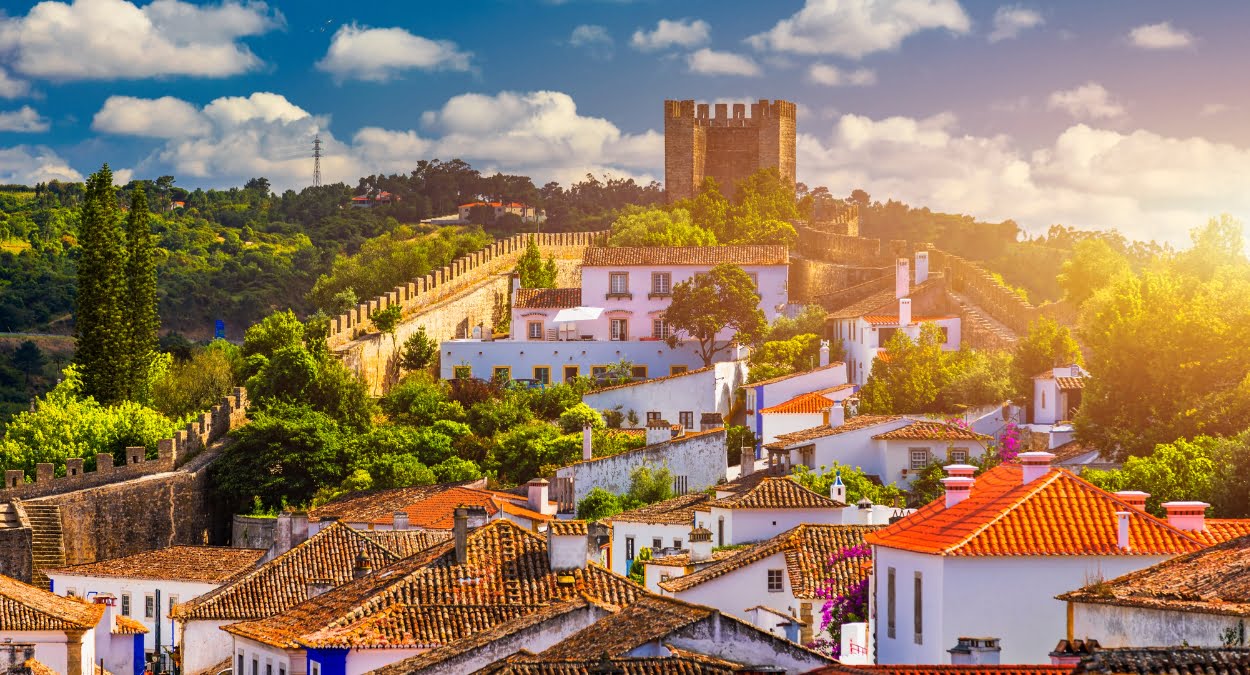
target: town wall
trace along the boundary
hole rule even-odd
[[[0,574],[12,578],[24,581],[30,581],[33,569],[32,549],[33,545],[31,527],[19,502],[10,502],[10,508],[16,512],[16,522],[10,524],[6,527],[0,527]]]
[[[827,296],[838,297],[846,290],[874,281],[883,280],[888,286],[894,270],[892,266],[868,267],[841,264],[806,258],[794,258],[790,261],[789,274],[789,299],[791,303],[810,304],[825,304],[820,299]]]
[[[705,176],[714,178],[724,194],[731,195],[737,184],[761,168],[776,168],[783,179],[794,185],[796,175],[796,105],[787,101],[762,99],[750,105],[750,116],[747,103],[719,104],[708,104],[696,104],[694,100],[666,100],[664,104],[665,152],[665,188],[670,201],[696,196]]]
[[[631,473],[638,467],[649,466],[656,469],[667,467],[674,477],[685,476],[687,491],[698,491],[714,485],[726,478],[727,466],[726,433],[723,428],[715,431],[690,433],[685,436],[614,455],[575,463],[558,469],[555,477],[572,479],[573,503],[580,502],[594,487],[602,488],[614,494],[623,494],[629,491]]]

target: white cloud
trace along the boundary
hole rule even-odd
[[[858,59],[870,53],[896,49],[907,37],[926,30],[945,29],[958,34],[968,33],[972,22],[957,0],[806,0],[805,6],[792,16],[779,22],[768,31],[747,39],[755,48],[806,54],[834,54]]]
[[[1236,107],[1225,103],[1208,103],[1203,105],[1200,111],[1200,115],[1207,116],[1220,115],[1237,109]]]
[[[567,43],[572,47],[584,49],[594,58],[607,59],[612,58],[614,47],[614,40],[603,25],[584,24],[574,28]]]
[[[261,2],[226,1],[220,4],[200,6],[178,0],[157,0],[141,8],[126,0],[75,0],[70,4],[51,0],[37,4],[23,17],[0,19],[0,53],[8,53],[8,66],[24,76],[57,80],[141,78],[176,75],[220,78],[258,68],[262,62],[238,39],[267,32],[283,24],[281,14]]]
[[[331,73],[337,80],[356,79],[379,82],[390,80],[406,70],[442,70],[465,71],[470,69],[471,54],[460,50],[454,42],[428,39],[411,33],[401,28],[372,28],[353,25],[343,25],[334,35],[327,53],[316,65],[318,69]]]
[[[168,96],[155,99],[143,99],[126,96],[110,96],[94,117],[91,126],[93,130],[105,133],[160,138],[175,138],[201,135],[211,130],[211,123],[195,106],[183,100]]]
[[[1243,189],[1250,176],[1250,149],[1193,138],[1173,138],[1142,130],[1122,132],[1074,124],[1040,147],[1028,148],[1006,136],[974,136],[960,133],[954,115],[942,114],[926,118],[894,117],[879,119],[844,114],[825,137],[802,134],[798,144],[800,179],[811,185],[827,185],[834,194],[848,194],[854,188],[866,189],[876,200],[892,198],[942,211],[971,214],[990,221],[1013,219],[1037,233],[1056,223],[1085,228],[1116,228],[1132,237],[1184,243],[1188,230],[1205,222],[1208,217],[1227,211],[1244,220],[1250,216],[1250,194]]]
[[[1128,35],[1129,42],[1139,48],[1156,50],[1184,48],[1193,45],[1193,37],[1190,33],[1173,27],[1169,21],[1154,24],[1144,25],[1133,28]]]
[[[83,176],[71,167],[50,148],[43,146],[34,146],[21,145],[9,148],[0,148],[0,183],[32,185],[50,180],[71,181],[81,181]]]
[[[43,132],[48,130],[50,125],[47,119],[42,117],[35,109],[29,106],[24,106],[16,111],[0,111],[0,132]]]
[[[1126,111],[1120,103],[1112,98],[1108,91],[1101,84],[1090,82],[1073,89],[1053,92],[1048,98],[1048,108],[1065,111],[1076,119],[1107,119],[1123,116]]]
[[[1043,25],[1044,19],[1038,11],[1018,5],[1008,5],[997,8],[993,20],[994,29],[987,37],[988,41],[992,43],[1015,38],[1026,30]]]
[[[851,71],[844,71],[832,65],[817,63],[809,67],[808,78],[812,82],[828,86],[867,86],[875,84],[877,80],[874,70],[862,68]]]
[[[694,73],[710,75],[726,75],[757,76],[761,74],[761,69],[755,61],[749,57],[729,52],[715,51],[708,48],[702,48],[688,55],[687,60],[689,70]]]
[[[631,45],[641,51],[656,51],[674,47],[693,48],[706,43],[710,36],[710,25],[702,20],[688,18],[675,20],[660,19],[655,29],[648,31],[639,29],[632,34]]]
[[[14,78],[6,71],[0,67],[0,98],[6,98],[10,99],[25,96],[29,91],[29,82]]]

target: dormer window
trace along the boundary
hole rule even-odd
[[[667,272],[653,272],[651,276],[652,283],[651,286],[651,295],[667,296],[671,294],[671,273]]]

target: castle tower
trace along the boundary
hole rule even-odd
[[[787,101],[762,99],[750,105],[750,117],[745,103],[715,104],[714,115],[709,115],[709,104],[697,104],[692,100],[665,100],[665,187],[670,201],[694,196],[706,176],[712,176],[726,195],[732,194],[735,185],[761,168],[776,168],[783,178],[794,184],[796,177],[796,105]]]

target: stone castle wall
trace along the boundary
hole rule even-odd
[[[859,287],[864,284],[876,282],[893,274],[893,267],[864,267],[832,263],[804,258],[793,258],[790,263],[789,276],[790,301],[796,303],[826,305],[826,299],[832,297],[848,297],[846,291],[853,289],[850,296],[865,289]],[[855,298],[860,300],[868,294]],[[880,289],[873,287],[873,292]]]
[[[783,178],[794,184],[796,177],[796,105],[787,101],[762,99],[751,104],[749,117],[746,103],[719,104],[712,106],[689,100],[665,100],[664,107],[665,148],[665,188],[670,200],[694,197],[706,176],[714,177],[724,194],[731,194],[736,184],[761,168],[776,168]]]

